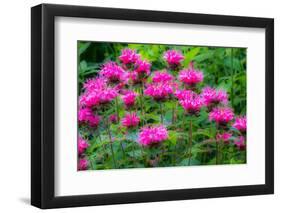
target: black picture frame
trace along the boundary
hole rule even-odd
[[[184,13],[123,9],[118,9],[97,7],[73,6],[46,4],[42,4],[31,8],[31,103],[31,195],[31,204],[42,209],[51,208],[114,204],[148,202],[205,198],[269,194],[274,193],[274,19],[232,16]],[[54,35],[54,25],[55,17],[68,17],[93,18],[119,20],[125,20],[170,23],[195,24],[204,25],[231,26],[255,28],[264,28],[266,33],[265,63],[266,107],[265,166],[265,184],[257,185],[235,186],[231,186],[208,188],[137,192],[70,196],[63,196],[57,197],[54,195],[55,183],[54,159],[55,127],[55,107],[54,62],[55,58]]]

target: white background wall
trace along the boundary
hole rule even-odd
[[[0,43],[0,56],[1,60],[0,73],[1,102],[0,107],[0,142],[1,146],[0,163],[0,208],[1,212],[38,212],[41,211],[29,205],[30,189],[30,7],[43,2],[35,0],[23,1],[10,0],[1,2],[0,13]],[[275,18],[275,96],[275,151],[275,180],[275,195],[195,200],[122,205],[49,210],[53,212],[113,212],[148,212],[152,211],[159,212],[214,212],[218,213],[223,212],[233,213],[250,211],[271,212],[277,212],[281,205],[281,170],[280,166],[281,158],[280,132],[281,124],[280,113],[281,101],[280,97],[281,83],[281,76],[278,71],[281,67],[280,59],[281,51],[281,18],[279,0],[256,1],[234,0],[230,1],[220,0],[197,0],[193,1],[183,0],[162,1],[143,0],[139,1],[127,0],[120,1],[112,0],[67,0],[60,0],[54,1],[45,0],[44,3],[50,3],[113,7],[118,7],[157,10],[165,10],[187,12],[234,15],[269,17]]]

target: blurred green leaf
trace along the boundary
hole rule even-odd
[[[84,42],[86,43],[82,42],[79,42],[78,44],[79,48],[78,46],[79,51],[77,52],[79,52],[79,56],[86,51],[88,47],[89,47],[91,43],[89,42]]]
[[[199,52],[200,51],[200,47],[197,47],[193,48],[185,54],[185,58],[183,64],[185,67],[189,65],[189,64],[195,57]]]

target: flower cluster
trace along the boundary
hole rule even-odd
[[[100,73],[100,75],[106,78],[111,82],[120,82],[120,81],[124,80],[124,76],[125,72],[122,67],[120,67],[117,63],[109,61],[110,62],[108,62],[102,66]]]
[[[192,115],[194,114],[198,114],[203,105],[203,101],[202,101],[201,97],[194,92],[190,90],[185,90],[178,94],[179,100],[180,98],[180,103],[185,110],[187,112]]]
[[[78,120],[80,123],[84,123],[88,124],[92,127],[96,127],[98,126],[100,121],[100,117],[98,115],[94,115],[91,109],[89,108],[81,108],[78,113]]]
[[[169,50],[165,52],[163,57],[166,62],[167,62],[171,69],[173,69],[177,68],[184,59],[184,57],[180,51],[173,50]]]
[[[177,99],[181,101],[183,100],[192,98],[192,96],[196,95],[194,94],[196,93],[191,90],[176,90],[174,94]]]
[[[168,50],[162,55],[165,61],[164,68],[159,70],[153,70],[154,66],[148,61],[144,59],[133,49],[126,48],[121,50],[121,54],[118,58],[117,62],[111,61],[107,61],[100,67],[100,71],[98,75],[85,81],[81,89],[81,94],[79,98],[78,117],[79,125],[84,129],[91,130],[89,135],[81,134],[86,140],[79,136],[78,141],[78,170],[86,170],[93,165],[88,163],[90,158],[86,158],[89,151],[88,147],[93,143],[93,138],[103,140],[105,136],[111,147],[111,158],[116,169],[116,164],[114,154],[117,138],[121,133],[126,139],[126,143],[131,140],[127,138],[130,132],[134,133],[138,138],[133,140],[140,145],[149,148],[160,144],[169,139],[170,131],[178,131],[177,122],[173,119],[181,116],[190,119],[190,126],[183,124],[182,130],[191,132],[188,138],[191,150],[193,144],[192,133],[199,126],[192,126],[192,122],[194,118],[200,118],[199,127],[202,120],[205,120],[204,126],[208,125],[212,122],[217,124],[210,127],[216,127],[216,133],[212,135],[211,141],[221,142],[224,145],[236,146],[239,152],[246,149],[246,116],[235,116],[234,107],[229,105],[228,94],[226,90],[214,88],[203,84],[205,70],[199,70],[196,63],[196,68],[192,61],[188,67],[183,66],[184,55],[180,51],[174,50]],[[160,109],[156,112],[162,116],[155,116],[147,109],[149,104],[152,105],[151,109],[159,108]],[[121,143],[122,151],[125,146]],[[169,105],[168,109],[162,107]],[[101,137],[100,132],[103,132]]]
[[[148,84],[146,90],[145,88],[144,94],[151,97],[155,100],[157,101],[161,100],[165,100],[165,99],[169,98],[169,96],[173,94],[173,88],[172,84],[163,82],[159,83],[156,83]]]
[[[79,155],[83,154],[85,151],[89,146],[88,142],[80,137],[79,136],[78,143],[78,151]]]
[[[105,78],[96,78],[92,79],[88,79],[83,85],[83,88],[87,91],[89,92],[98,90],[99,91],[105,89],[107,85],[107,79]]]
[[[244,136],[239,136],[234,142],[234,143],[239,150],[245,150],[246,147],[245,138]]]
[[[209,115],[209,119],[210,121],[214,121],[218,124],[221,125],[225,125],[229,122],[233,120],[234,116],[234,112],[233,112],[232,108],[226,107],[217,107],[212,110]]]
[[[109,121],[112,123],[117,123],[118,121],[118,116],[115,114],[113,114],[109,116]]]
[[[193,63],[191,63],[188,69],[181,70],[179,74],[179,80],[188,86],[193,87],[197,84],[203,81],[204,76],[202,72],[198,70],[194,69]]]
[[[174,78],[173,76],[166,71],[160,72],[162,71],[155,71],[153,77],[152,76],[152,81],[155,83],[163,83],[172,81]]]
[[[88,168],[89,163],[87,159],[83,158],[81,159],[79,159],[78,168],[78,170],[87,170]]]
[[[247,127],[247,121],[245,116],[240,116],[242,117],[238,117],[236,118],[234,123],[233,126],[235,128],[241,132],[242,132],[242,133],[246,131]]]
[[[227,92],[221,89],[218,90],[214,88],[208,87],[204,87],[202,91],[202,98],[204,102],[205,106],[209,106],[216,105],[220,103],[224,105],[226,105],[228,102],[228,97]]]
[[[126,48],[121,51],[121,55],[119,57],[120,61],[124,64],[132,64],[136,63],[136,61],[140,60],[140,55],[135,52],[137,51],[127,48]]]
[[[130,114],[126,114],[124,118],[121,121],[121,122],[124,127],[131,128],[138,126],[139,122],[140,122],[140,118],[138,117],[136,113],[132,113]]]
[[[78,170],[86,170],[88,167],[88,160],[84,157],[83,156],[84,153],[89,146],[88,142],[85,140],[80,136],[79,135],[78,142],[78,153],[79,159]]]
[[[138,95],[136,92],[132,91],[126,91],[124,95],[123,94],[122,99],[126,107],[129,108],[133,106],[134,106],[136,99],[136,98]]]
[[[80,107],[86,107],[90,108],[92,107],[96,107],[99,105],[108,103],[115,99],[118,95],[118,91],[116,89],[109,87],[104,87],[106,88],[101,88],[89,90],[86,90],[85,93],[80,96],[80,100],[79,101]]]
[[[141,129],[139,135],[139,143],[145,146],[156,144],[160,143],[164,141],[168,138],[168,132],[166,128],[162,125],[157,125],[159,126],[146,126],[142,128]]]
[[[137,60],[135,64],[135,71],[138,75],[139,78],[142,79],[148,76],[150,73],[151,64],[148,61],[144,60]]]
[[[232,134],[227,132],[225,132],[221,134],[219,132],[216,136],[216,137],[217,140],[221,140],[225,143],[229,143],[230,139],[232,136]]]

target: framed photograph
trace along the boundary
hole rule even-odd
[[[274,20],[269,18],[261,18],[137,10],[43,4],[31,8],[32,65],[31,70],[32,93],[31,188],[31,204],[40,208],[52,208],[129,203],[268,194],[274,193]]]

